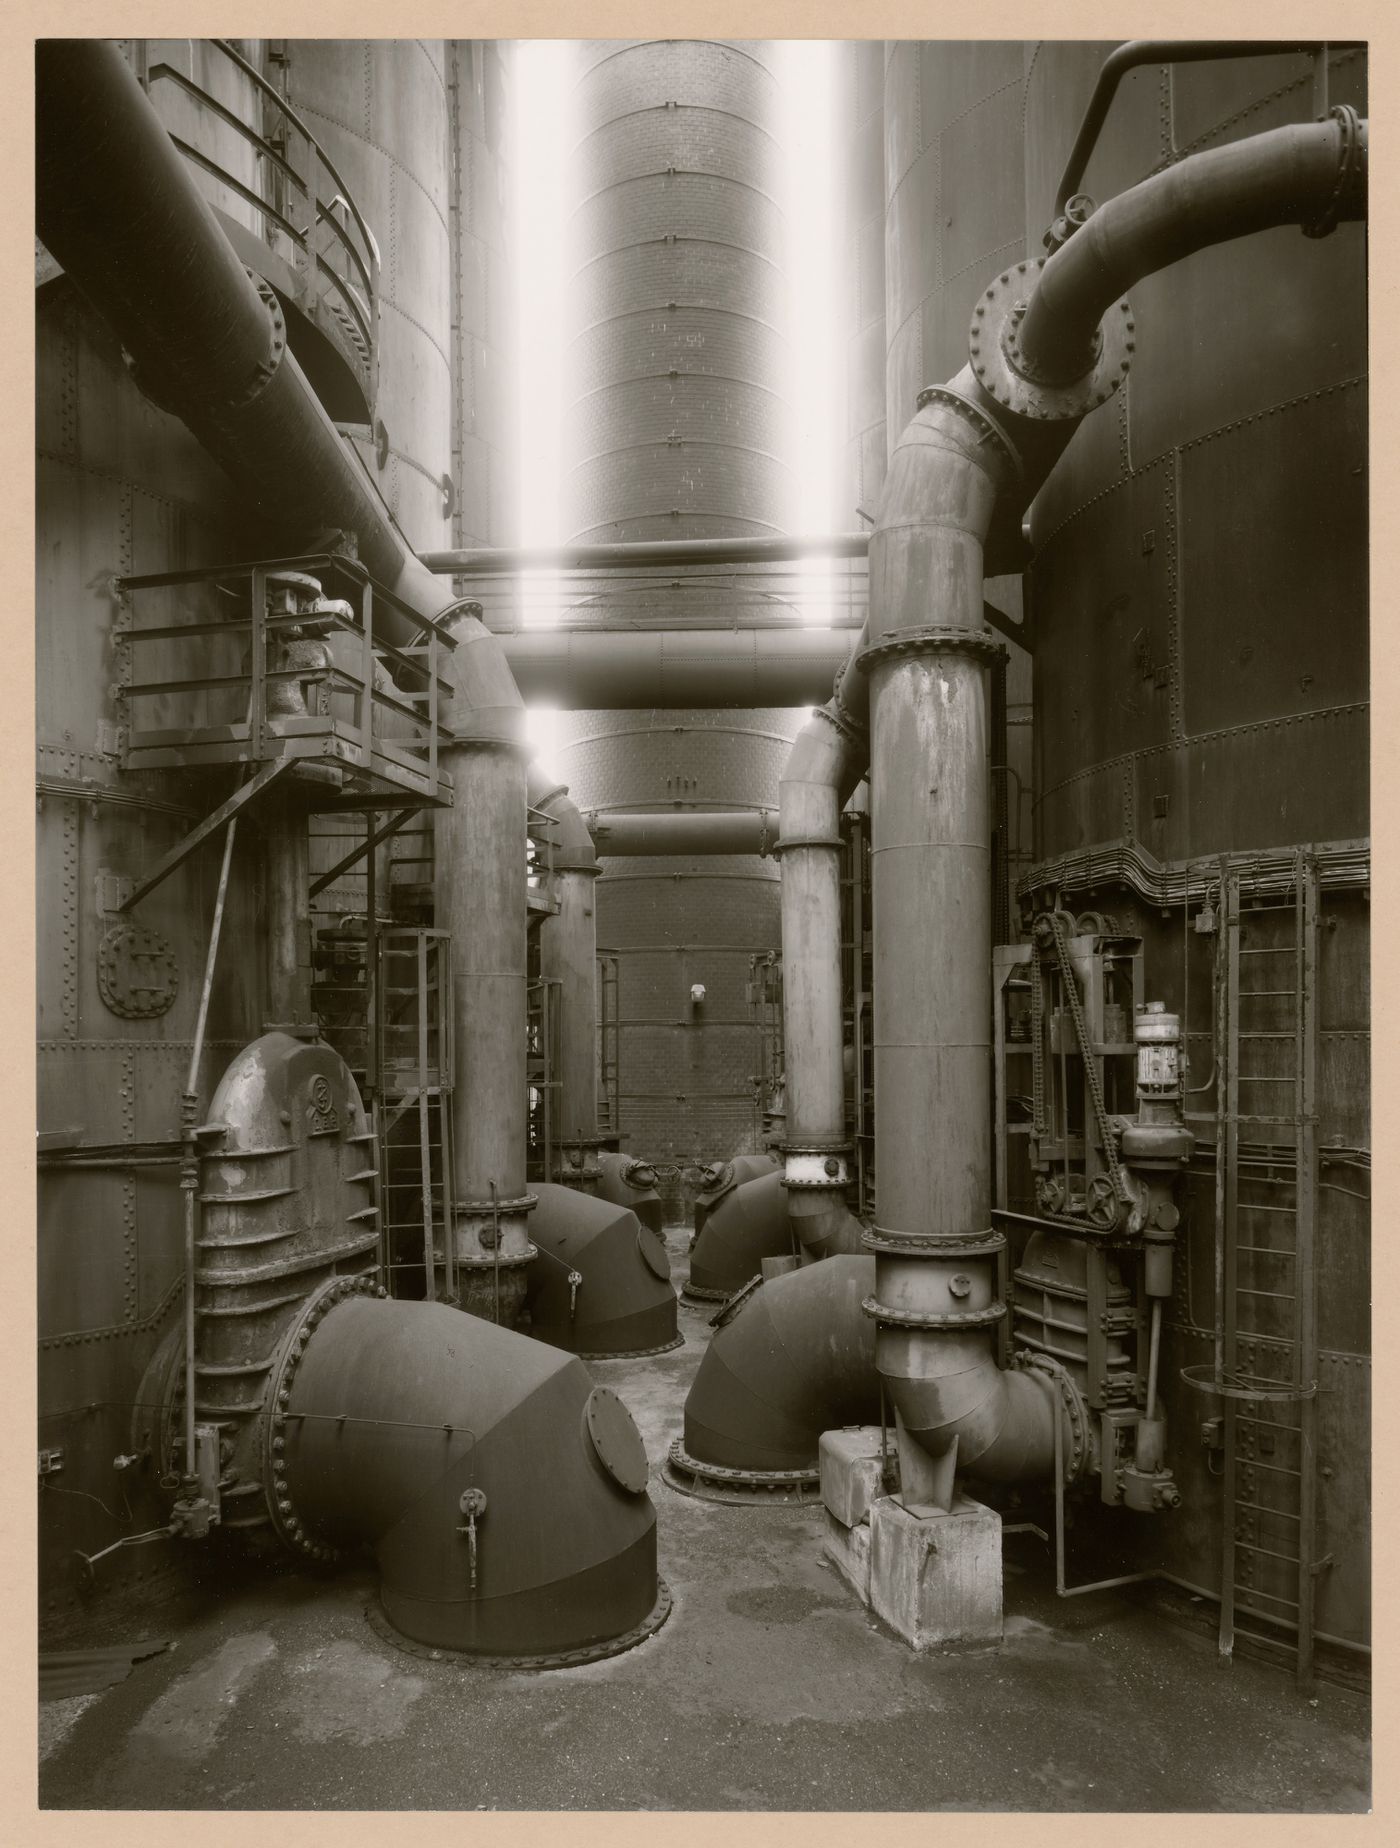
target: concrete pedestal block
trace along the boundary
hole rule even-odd
[[[823,1551],[865,1604],[870,1603],[870,1573],[871,1529],[866,1521],[849,1527],[827,1511]]]
[[[882,1480],[881,1431],[879,1426],[855,1426],[823,1432],[819,1441],[819,1468],[822,1499],[831,1516],[847,1528],[854,1528],[865,1519],[873,1503],[885,1492]]]
[[[1003,1630],[1001,1518],[995,1511],[958,1493],[950,1511],[915,1505],[907,1508],[889,1496],[875,1501],[870,1512],[870,1606],[916,1649],[989,1646],[1001,1643]]]
[[[799,1259],[793,1255],[780,1255],[761,1258],[761,1272],[764,1282],[799,1268]]]

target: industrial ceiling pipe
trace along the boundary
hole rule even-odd
[[[739,810],[659,809],[655,811],[588,811],[585,818],[599,854],[612,857],[659,855],[771,855],[778,847],[778,815],[772,810],[756,808]]]
[[[786,1124],[783,1179],[791,1228],[805,1263],[859,1248],[860,1227],[845,1205],[852,1146],[846,1133],[841,935],[841,813],[865,772],[869,756],[866,677],[857,664],[869,637],[862,629],[855,654],[843,668],[834,696],[809,718],[790,750],[779,783]]]
[[[499,640],[525,700],[553,704],[564,710],[679,708],[746,708],[795,705],[825,698],[833,676],[851,655],[852,630],[795,626],[758,629],[601,631],[592,629],[512,632]]]
[[[1132,318],[1117,288],[1195,249],[1274,224],[1298,222],[1315,234],[1364,209],[1365,124],[1344,108],[1323,124],[1278,130],[1187,159],[1112,202],[1048,262],[1020,264],[990,286],[973,315],[969,365],[946,387],[927,391],[895,450],[870,548],[870,642],[861,658],[870,680],[875,992],[876,1157],[882,1222],[866,1238],[877,1257],[876,1288],[866,1306],[877,1321],[877,1365],[896,1412],[904,1490],[921,1501],[951,1506],[955,1470],[1010,1481],[1052,1474],[1058,1393],[1074,1390],[1063,1370],[1000,1371],[992,1347],[993,1326],[1005,1313],[994,1280],[1000,1236],[990,1231],[990,1149],[988,792],[982,591],[989,544],[1005,542],[1080,420],[1114,393],[1131,364]]]
[[[442,723],[453,739],[443,749],[457,801],[438,816],[438,914],[453,930],[455,1033],[463,1070],[455,1092],[459,1270],[495,1303],[497,1278],[504,1269],[508,1294],[523,1300],[523,1268],[533,1254],[527,1235],[525,1084],[526,795],[522,701],[497,639],[452,600],[412,553],[285,344],[279,310],[240,264],[182,158],[115,45],[101,40],[40,40],[36,50],[37,232],[74,282],[118,333],[142,388],[185,423],[239,484],[274,531],[304,536],[334,528],[356,535],[360,559],[373,576],[428,620],[451,618],[453,693]],[[392,638],[398,629],[388,608],[379,626]]]
[[[819,558],[846,559],[866,556],[869,534],[862,532],[827,535],[738,536],[725,538],[603,543],[550,547],[470,548],[424,553],[423,564],[433,572],[458,576],[509,574],[526,570],[591,570],[759,565]]]

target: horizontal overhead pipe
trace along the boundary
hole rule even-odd
[[[1326,57],[1327,51],[1348,49],[1352,43],[1291,40],[1274,41],[1257,39],[1237,40],[1132,40],[1117,47],[1104,62],[1057,189],[1054,212],[1058,219],[1080,186],[1122,78],[1135,69],[1142,67],[1305,53]]]
[[[666,810],[631,812],[588,811],[585,817],[600,856],[623,857],[651,855],[771,855],[779,841],[777,812],[765,809],[737,810]]]
[[[648,708],[739,708],[798,705],[824,699],[834,676],[850,656],[854,631],[824,627],[768,627],[760,629],[602,630],[581,627],[567,630],[524,630],[501,635],[500,644],[524,698],[572,710]]]
[[[452,741],[442,752],[457,798],[437,819],[438,914],[453,930],[455,1037],[463,1066],[454,1104],[460,1268],[482,1272],[489,1237],[492,1279],[527,1262],[525,1171],[525,780],[522,701],[499,642],[478,620],[464,614],[409,549],[368,477],[327,415],[283,338],[278,312],[239,263],[178,150],[113,42],[47,39],[36,48],[36,226],[45,244],[118,335],[144,390],[184,422],[244,491],[273,531],[305,539],[332,529],[355,535],[360,559],[372,576],[429,621],[451,617],[453,694],[441,718]],[[404,639],[402,623],[385,607],[376,626],[391,639]]]
[[[1029,378],[1052,383],[1077,380],[1091,368],[1098,325],[1117,300],[1138,281],[1203,248],[1276,226],[1299,224],[1314,235],[1365,214],[1367,189],[1367,122],[1340,108],[1327,121],[1283,127],[1193,155],[1145,180],[1100,207],[1045,264],[1026,307],[1017,338],[1021,368]]]
[[[839,534],[762,537],[739,536],[719,539],[605,543],[549,547],[467,548],[423,553],[423,562],[432,572],[459,576],[508,574],[529,570],[600,570],[654,566],[659,568],[716,565],[757,565],[815,559],[845,559],[865,557],[869,535],[865,532]]]

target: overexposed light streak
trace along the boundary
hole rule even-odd
[[[837,176],[833,126],[836,116],[836,46],[829,40],[791,40],[780,45],[781,103],[779,135],[785,154],[782,204],[786,215],[789,292],[790,368],[787,394],[795,415],[795,484],[794,531],[824,534],[835,530],[838,456],[844,428],[845,390],[837,330],[836,201]],[[830,626],[832,564],[816,560],[799,571],[796,582],[801,620],[812,625]]]

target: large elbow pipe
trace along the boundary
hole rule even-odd
[[[454,1095],[458,1266],[463,1278],[495,1281],[503,1270],[517,1295],[532,1251],[526,1233],[525,775],[522,701],[497,638],[450,596],[412,553],[285,345],[277,313],[236,257],[183,160],[114,43],[49,39],[36,50],[36,204],[38,233],[78,287],[115,330],[144,389],[183,421],[243,490],[272,530],[298,544],[332,529],[354,534],[365,569],[423,618],[451,621],[453,692],[444,715],[443,759],[457,800],[437,818],[437,915],[452,925],[456,1042],[463,1067]],[[379,611],[379,627],[392,639],[405,639],[388,605]]]
[[[772,1167],[732,1187],[706,1214],[692,1247],[686,1295],[703,1300],[724,1301],[761,1273],[763,1259],[792,1255],[794,1246],[788,1201],[781,1172]]]
[[[703,1477],[706,1465],[757,1476],[815,1469],[821,1432],[841,1425],[879,1420],[880,1404],[874,1332],[860,1305],[873,1284],[874,1262],[865,1255],[845,1255],[771,1279],[748,1298],[714,1336],[691,1385],[685,1406],[683,1443],[672,1447],[672,1464]]]
[[[440,1305],[377,1300],[351,1290],[313,1312],[312,1333],[294,1336],[283,1361],[268,1436],[279,1480],[279,1523],[295,1526],[302,1549],[371,1547],[380,1568],[382,1610],[395,1631],[422,1645],[477,1654],[565,1662],[615,1652],[659,1625],[669,1602],[655,1575],[655,1511],[646,1493],[648,1466],[640,1436],[620,1399],[593,1383],[580,1359]]]
[[[529,1291],[531,1333],[539,1340],[589,1358],[617,1358],[665,1352],[681,1344],[667,1250],[663,1238],[627,1208],[566,1186],[544,1183],[538,1187],[539,1204],[532,1219],[532,1235],[543,1261],[533,1267]]]
[[[1120,296],[1140,280],[1201,249],[1276,226],[1299,224],[1313,236],[1365,214],[1367,193],[1367,123],[1341,107],[1327,121],[1286,126],[1189,157],[1106,203],[1046,262],[1016,335],[1022,368],[1032,378],[1055,384],[1079,379],[1093,364],[1093,345],[1100,322]]]

